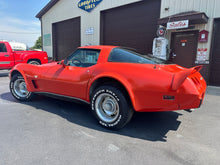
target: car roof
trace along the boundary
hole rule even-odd
[[[117,47],[119,46],[102,45],[94,45],[90,46],[86,46],[78,47],[81,49],[112,49]]]

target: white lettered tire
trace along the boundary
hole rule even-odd
[[[11,93],[17,100],[22,101],[29,101],[33,98],[34,94],[33,93],[28,91],[26,87],[26,84],[24,78],[19,74],[14,75],[11,79],[10,84],[10,89]]]
[[[132,117],[133,113],[134,110],[133,110],[129,100],[126,97],[118,88],[112,86],[106,85],[104,86],[99,87],[92,93],[91,98],[91,108],[93,113],[97,119],[100,124],[105,127],[110,129],[114,129],[117,130],[123,127],[129,122]]]

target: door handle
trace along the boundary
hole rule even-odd
[[[9,55],[4,55],[5,57],[9,57]]]

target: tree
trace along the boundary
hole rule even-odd
[[[42,41],[41,43],[42,39],[41,41],[41,36],[39,37],[38,38],[35,43],[35,45],[31,48],[34,49],[42,49]]]

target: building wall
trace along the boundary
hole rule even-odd
[[[220,4],[220,0],[162,0],[161,3],[161,18],[170,16],[176,14],[184,12],[193,11],[205,12],[206,14],[209,18],[209,20],[207,24],[202,24],[196,25],[195,30],[205,30],[209,31],[209,35],[208,42],[206,43],[198,43],[198,48],[207,48],[208,50],[206,60],[209,60],[211,47],[212,35],[214,18],[216,18],[220,17],[220,12],[219,8]],[[171,38],[171,32],[176,31],[174,30],[166,32],[168,33],[166,37],[171,41],[170,36]],[[165,8],[169,8],[170,9],[166,11]]]
[[[195,11],[199,11],[206,12],[207,15],[211,18],[220,17],[220,9],[219,11],[220,1],[218,0],[162,0],[161,9],[161,17],[165,17],[167,16],[176,14],[182,12],[190,11],[194,10]],[[168,10],[170,11],[167,11],[163,10],[167,7],[171,8]]]
[[[48,52],[48,56],[52,58],[53,52],[52,47],[53,43],[52,38],[52,24],[58,22],[69,19],[81,16],[81,46],[88,45],[86,44],[99,45],[100,43],[100,11],[120,6],[140,1],[142,0],[119,0],[121,1],[115,0],[104,0],[94,9],[89,13],[83,10],[78,8],[78,2],[80,1],[66,0],[59,0],[46,14],[45,13],[41,19],[42,23],[42,32],[43,36],[47,36],[47,40],[49,38],[50,42],[43,40],[43,50]],[[91,27],[95,28],[94,29],[94,34],[92,35],[86,35],[86,29],[90,28]]]

